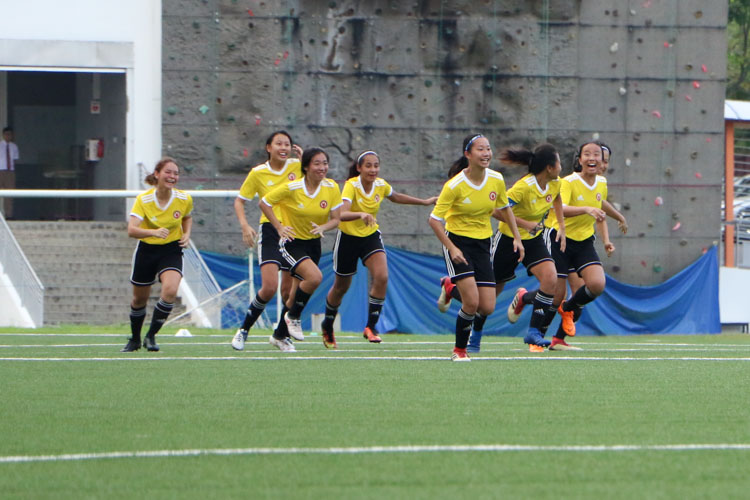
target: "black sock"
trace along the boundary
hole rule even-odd
[[[301,288],[297,288],[292,306],[289,310],[287,317],[291,319],[299,319],[303,310],[310,298],[312,294],[310,293],[304,292]]]
[[[530,290],[525,293],[522,297],[522,301],[525,305],[529,305],[534,303],[534,300],[538,290]]]
[[[152,339],[159,331],[173,309],[174,304],[166,302],[162,299],[160,299],[155,306],[150,326],[146,335]]]
[[[467,346],[473,322],[475,316],[467,313],[462,309],[460,309],[456,320],[456,324],[455,335],[456,333],[455,347],[465,349]]]
[[[130,316],[131,334],[131,338],[135,341],[140,342],[141,334],[142,327],[146,316],[146,306],[136,309],[131,306]]]
[[[550,316],[549,311],[552,305],[553,296],[543,292],[540,290],[535,293],[533,303],[533,312],[531,317],[529,326],[538,330],[541,332],[543,327],[546,331],[546,329],[554,316]]]
[[[558,329],[554,336],[556,338],[563,340],[567,335],[564,331],[562,327],[562,323],[559,324]]]
[[[382,310],[385,298],[377,298],[373,296],[369,296],[368,303],[368,316],[367,327],[370,328],[373,332],[377,333],[375,326],[380,316],[381,310]]]
[[[280,319],[278,323],[276,328],[273,333],[273,337],[279,340],[289,337],[288,331],[284,317],[289,310],[284,302],[280,315]]]
[[[267,301],[263,301],[258,295],[256,295],[248,310],[241,327],[243,331],[247,332],[257,320],[260,316],[264,310],[267,304]]]
[[[325,313],[324,318],[321,324],[321,329],[329,331],[333,329],[334,322],[338,311],[338,306],[332,306],[326,298],[325,309]]]
[[[487,316],[480,313],[477,313],[474,318],[472,329],[476,332],[481,333],[483,329],[485,323],[487,319]]]
[[[576,322],[579,320],[583,310],[583,308],[577,308],[574,312],[573,321]]]
[[[563,305],[563,311],[573,311],[577,308],[581,308],[585,305],[594,300],[597,297],[584,285],[577,290],[570,300],[566,301]]]
[[[545,312],[545,315],[543,320],[543,324],[541,325],[539,329],[543,336],[545,335],[550,325],[554,318],[557,313],[557,309],[558,308],[551,304]]]
[[[453,289],[451,291],[450,295],[452,299],[456,299],[460,302],[462,301],[461,297],[460,292],[457,286],[454,285]]]

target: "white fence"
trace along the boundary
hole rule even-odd
[[[44,311],[44,287],[40,281],[11,231],[4,217],[0,213],[0,270],[8,279],[7,300],[13,300],[17,296],[20,306],[28,315],[34,327],[39,327],[43,325]]]

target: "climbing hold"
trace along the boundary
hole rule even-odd
[[[202,114],[206,114],[209,110],[210,108],[206,105],[205,104],[198,108],[198,109],[201,113]]]
[[[661,118],[662,116],[659,110],[653,110],[651,114],[655,117],[657,118]]]
[[[623,96],[627,94],[627,89],[623,87],[620,87],[619,89],[619,93],[622,97]]]
[[[169,106],[166,111],[170,115],[175,115],[177,111],[177,108],[173,106]]]
[[[680,229],[682,223],[678,222],[672,227],[672,231],[676,231]]]
[[[701,86],[699,82],[694,80],[692,84],[695,89],[700,89]]]
[[[662,266],[658,264],[654,264],[652,268],[653,270],[653,272],[658,273],[662,271]]]
[[[655,206],[662,206],[664,202],[662,197],[661,196],[657,196],[654,201]]]
[[[698,179],[702,179],[703,176],[702,175],[700,172],[696,172],[695,175],[696,178]]]
[[[610,53],[615,53],[618,51],[619,45],[617,42],[614,42],[610,47],[609,49]]]
[[[688,94],[685,95],[685,100],[689,102],[692,102],[692,97]]]

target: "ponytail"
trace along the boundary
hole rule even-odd
[[[500,158],[503,163],[526,166],[531,174],[536,175],[542,172],[549,166],[553,166],[557,163],[558,155],[554,146],[548,143],[544,143],[536,147],[533,151],[520,148],[508,148],[501,153]]]

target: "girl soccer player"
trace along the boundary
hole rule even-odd
[[[294,144],[290,135],[284,130],[273,132],[266,141],[267,161],[255,167],[250,171],[242,185],[238,196],[234,202],[234,209],[242,230],[243,240],[248,247],[254,246],[257,233],[247,221],[245,214],[245,203],[257,196],[262,199],[270,191],[279,186],[302,177],[299,158],[291,158],[292,151],[300,158],[303,152],[299,146]],[[259,230],[260,236],[258,257],[261,270],[261,287],[249,307],[243,322],[232,339],[231,346],[237,350],[243,350],[249,330],[263,312],[267,304],[275,295],[278,285],[279,270],[283,271],[281,281],[281,295],[283,302],[289,298],[292,280],[286,260],[281,256],[279,248],[279,236],[276,230],[265,215],[261,213]],[[276,207],[273,211],[279,219],[282,213]]]
[[[511,305],[508,309],[508,317],[510,322],[515,322],[520,314],[525,304],[531,304],[536,290],[525,293],[523,289],[519,289]],[[627,233],[628,227],[626,218],[610,204],[608,200],[602,200],[602,210],[610,217],[618,221],[618,227],[623,234]],[[553,341],[555,345],[550,348],[553,350],[580,350],[580,348],[569,345],[564,341],[566,334],[561,323],[555,336],[560,340]],[[606,173],[611,155],[611,148],[602,142],[596,141],[596,144],[600,145],[602,150],[602,160],[599,175],[603,176]],[[571,292],[574,293],[584,285],[583,279],[575,272],[569,272],[567,278]],[[606,241],[610,240],[606,223],[602,223],[600,230],[600,236]],[[574,161],[574,172],[582,172],[582,166],[577,155]],[[578,308],[573,311],[573,326],[577,321],[583,309]],[[575,328],[571,333],[575,335]]]
[[[452,361],[470,361],[466,349],[473,321],[477,312],[486,317],[493,312],[495,303],[495,284],[490,257],[490,242],[492,234],[490,216],[496,213],[507,222],[513,235],[513,250],[523,259],[524,251],[520,235],[507,199],[504,180],[501,174],[489,168],[492,157],[492,152],[489,141],[481,133],[464,138],[462,156],[449,169],[450,180],[444,185],[428,223],[442,244],[446,265],[450,279],[457,286],[463,301],[457,317],[455,330],[456,338],[452,356]]]
[[[261,210],[276,230],[280,238],[280,251],[298,285],[295,294],[286,301],[279,324],[269,339],[270,343],[284,352],[292,352],[296,350],[288,337],[289,335],[298,340],[304,340],[300,319],[302,311],[313,293],[322,280],[322,274],[317,265],[321,255],[321,246],[320,239],[324,232],[337,227],[340,220],[341,194],[338,185],[332,180],[326,178],[329,166],[329,158],[326,152],[317,147],[304,152],[301,161],[302,179],[290,182],[275,189],[263,197],[260,203]],[[277,205],[281,211],[282,220],[275,215],[274,209]]]
[[[548,218],[545,233],[557,269],[558,283],[556,288],[554,304],[560,304],[557,311],[562,315],[561,327],[555,335],[550,346],[551,350],[579,350],[565,342],[565,335],[575,335],[574,318],[586,304],[592,301],[603,292],[606,282],[604,271],[594,245],[595,224],[600,228],[599,232],[602,236],[605,250],[610,256],[616,249],[609,239],[605,224],[605,213],[601,206],[607,197],[607,187],[606,178],[598,174],[601,168],[603,154],[602,147],[593,141],[580,145],[576,157],[582,171],[573,173],[562,180],[561,191],[567,242],[564,251],[553,239],[559,227],[558,217],[551,213]],[[563,301],[566,294],[566,277],[574,271],[583,279],[583,285],[577,289],[569,300]]]
[[[382,202],[386,198],[393,202],[401,204],[426,205],[434,204],[438,197],[422,199],[396,192],[392,188],[384,179],[378,177],[380,166],[378,154],[373,151],[364,151],[349,168],[349,177],[345,184],[342,195],[341,222],[334,248],[333,268],[336,274],[334,282],[326,297],[326,312],[321,327],[324,345],[328,348],[336,348],[333,324],[339,307],[357,269],[357,261],[361,260],[368,270],[370,277],[367,324],[362,337],[373,343],[380,343],[381,339],[375,327],[384,303],[387,287],[388,275],[386,254],[376,217]]]
[[[146,307],[152,285],[158,278],[161,283],[160,299],[155,306],[150,326],[142,345],[149,351],[159,351],[155,336],[172,310],[182,276],[182,249],[188,245],[191,231],[193,202],[189,194],[174,188],[179,177],[179,169],[174,159],[166,157],[158,162],[153,173],[147,176],[145,182],[155,187],[139,195],[130,214],[128,226],[128,236],[139,240],[134,254],[131,278],[133,293],[130,316],[131,336],[122,352],[132,352],[141,348],[141,331],[146,315]]]
[[[552,304],[557,280],[554,263],[542,237],[543,218],[552,207],[562,221],[562,203],[559,195],[561,166],[559,156],[554,146],[550,144],[541,144],[532,151],[524,149],[506,149],[501,155],[501,162],[527,166],[529,173],[516,182],[507,194],[522,239],[525,255],[522,260],[528,274],[536,277],[541,287],[533,297],[534,310],[524,342],[528,344],[531,352],[538,352],[551,343],[544,339],[544,333],[557,312]],[[513,251],[513,232],[506,222],[501,221],[492,243],[493,268],[497,295],[501,293],[505,283],[515,278],[515,269],[519,261],[519,255]],[[469,352],[479,352],[483,325],[486,317],[476,316],[468,348]],[[565,227],[563,221],[555,237],[561,248],[565,250]]]

